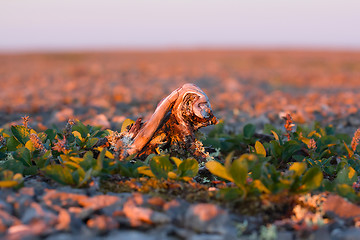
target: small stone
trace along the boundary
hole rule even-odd
[[[104,208],[102,208],[100,212],[107,216],[114,216],[115,213],[122,212],[123,206],[123,204],[119,202],[117,203],[112,205]]]
[[[3,232],[5,232],[7,228],[13,225],[17,225],[21,223],[20,220],[13,216],[7,212],[3,210],[0,209],[0,233]]]
[[[111,127],[111,125],[107,117],[103,114],[98,114],[100,115],[96,115],[96,117],[90,120],[89,119],[89,124],[92,125],[96,126],[100,126],[105,129],[107,129]]]
[[[152,223],[157,224],[162,224],[169,223],[171,222],[171,218],[165,214],[160,212],[154,211],[151,216],[150,218],[152,222]]]
[[[194,232],[188,229],[180,228],[181,227],[177,227],[170,225],[172,226],[172,230],[171,235],[176,237],[180,239],[188,239],[191,235],[195,234]]]
[[[78,203],[81,201],[86,201],[85,199],[89,198],[86,195],[69,193],[63,192],[59,192],[56,190],[51,189],[47,189],[45,194],[42,196],[42,200],[46,205],[50,207],[53,205],[60,206],[66,208],[73,207],[77,207],[81,204]]]
[[[74,188],[70,186],[61,186],[56,188],[56,191],[60,193],[62,192],[66,193],[81,194],[86,195],[86,191],[84,189],[78,188]]]
[[[26,210],[30,207],[33,202],[34,204],[34,198],[30,196],[26,195],[14,194],[10,195],[9,195],[7,199],[7,202],[13,204],[14,215],[19,217],[20,218],[22,217]]]
[[[69,119],[73,118],[74,114],[74,110],[70,108],[65,108],[60,111],[56,112],[53,116],[50,121],[50,123],[55,123],[68,121]]]
[[[12,205],[6,202],[1,199],[0,200],[0,210],[3,210],[7,212],[12,212]]]
[[[315,112],[314,110],[313,115],[315,119],[315,121],[322,122],[323,122],[325,118],[324,117],[321,113],[322,112],[316,111]]]
[[[183,226],[185,222],[185,214],[190,204],[182,200],[178,199],[176,200],[174,199],[164,204],[163,209],[166,213],[172,220],[172,222],[180,226]]]
[[[323,205],[323,209],[326,214],[330,216],[336,215],[337,216],[341,218],[351,218],[360,217],[360,207],[354,204],[349,202],[345,199],[337,195],[330,195],[324,203]]]
[[[71,218],[71,214],[70,216],[69,212],[64,209],[60,209],[59,212],[57,222],[56,229],[60,231],[67,230],[71,229],[70,228]]]
[[[341,239],[341,238],[343,235],[343,230],[339,229],[340,228],[336,228],[331,231],[331,235],[332,239]]]
[[[146,195],[144,195],[140,193],[135,192],[132,194],[132,198],[131,201],[132,201],[137,205],[142,205],[145,201]]]
[[[40,196],[44,193],[44,189],[50,188],[49,184],[48,184],[42,179],[41,179],[34,177],[35,178],[28,179],[25,181],[24,182],[24,187],[32,187],[34,190],[35,194],[35,198],[39,197]]]
[[[36,219],[32,220],[28,226],[30,226],[31,230],[33,234],[39,236],[43,236],[51,234],[54,231],[52,227],[49,227],[48,222],[47,222],[42,219]]]
[[[35,194],[35,192],[34,188],[30,187],[24,187],[19,190],[19,194],[26,195],[33,197]]]
[[[59,234],[53,235],[46,238],[46,240],[65,240],[74,239],[78,239],[77,237],[72,234],[68,233],[61,233]]]
[[[1,234],[5,233],[8,227],[4,224],[2,220],[0,218],[0,237],[1,235]]]
[[[257,129],[263,129],[265,125],[265,124],[269,124],[270,122],[270,120],[266,117],[268,116],[262,115],[252,120],[251,121],[250,123],[256,126]]]
[[[0,200],[4,200],[5,202],[5,199],[8,203],[8,199],[7,201],[9,195],[13,195],[14,194],[14,190],[10,188],[2,188],[0,192]]]
[[[106,216],[102,215],[98,215],[92,218],[87,221],[87,226],[92,229],[95,229],[100,232],[103,233],[107,232],[111,230],[116,229],[120,226],[119,225],[113,218]]]
[[[90,216],[94,214],[95,210],[96,209],[90,208],[82,208],[80,212],[77,215],[76,213],[76,217],[77,217],[82,220],[88,219]]]
[[[30,206],[25,210],[25,212],[22,217],[21,220],[24,224],[28,224],[29,223],[35,219],[40,219],[44,220],[47,224],[52,225],[56,223],[57,219],[56,215],[43,207],[39,204],[35,202],[32,202]]]
[[[347,240],[358,240],[360,237],[360,229],[352,227],[352,228],[347,229],[344,231],[339,231],[335,236],[336,239]],[[332,236],[334,236],[333,234]]]
[[[359,110],[358,107],[351,105],[349,107],[348,105],[347,112],[349,114],[353,114],[353,115],[357,114]]]
[[[119,124],[123,123],[126,119],[126,118],[127,117],[123,116],[119,115],[121,116],[113,116],[111,120],[113,123]]]
[[[192,236],[185,238],[188,240],[226,240],[229,239],[224,236],[222,235],[204,234],[193,234],[195,235],[190,235]]]
[[[127,200],[123,205],[123,209],[117,212],[122,216],[126,216],[131,226],[139,226],[144,224],[162,224],[171,222],[171,218],[165,214],[151,209],[142,205],[145,203],[149,203],[144,195],[138,193],[134,193]]]
[[[231,225],[230,224],[230,219],[228,213],[224,210],[220,208],[213,204],[201,203],[190,206],[185,215],[185,220],[184,220],[186,228],[194,230],[196,232],[208,233],[221,234],[226,234],[228,230],[227,226]]]
[[[31,226],[19,224],[20,225],[14,225],[10,227],[9,226],[8,232],[5,239],[13,240],[22,239],[31,239],[35,238],[35,234],[33,232],[31,228]]]
[[[353,116],[350,116],[348,119],[349,123],[351,126],[360,127],[360,116],[356,116],[357,115]]]
[[[151,197],[153,198],[149,198],[147,201],[149,204],[155,206],[160,207],[164,207],[162,206],[166,203],[165,200],[160,197]]]
[[[138,231],[134,231],[131,230],[127,231],[117,231],[112,233],[104,239],[109,240],[116,240],[120,239],[133,240],[157,240],[159,239],[156,235],[144,233]]]
[[[69,207],[68,209],[69,213],[71,213],[77,216],[79,214],[83,211],[83,208],[79,207]]]
[[[314,235],[314,239],[329,239],[331,238],[329,230],[329,227],[326,225],[322,227],[316,231],[313,235]],[[291,238],[290,238],[288,239],[293,239]],[[279,236],[279,234],[277,235]],[[279,239],[281,238],[277,238]],[[285,238],[283,239],[285,240]]]
[[[279,231],[277,234],[277,239],[280,240],[292,240],[293,238],[293,233],[289,231]],[[325,238],[321,238],[319,239],[323,239]]]
[[[152,224],[151,216],[153,213],[152,209],[137,206],[135,198],[129,198],[126,203],[125,203],[123,208],[123,212],[127,218],[130,222],[131,226],[136,227],[142,225],[143,223]]]
[[[94,98],[89,101],[89,105],[96,108],[100,108],[107,109],[111,107],[111,105],[109,101],[105,99],[99,98]]]
[[[83,198],[79,200],[79,204],[84,207],[89,208],[96,209],[96,210],[113,205],[114,204],[121,200],[121,199],[118,198],[120,197],[108,195],[99,195],[89,198]]]

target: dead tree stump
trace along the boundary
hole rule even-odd
[[[120,152],[119,157],[122,159],[130,155],[135,155],[139,157],[146,156],[159,150],[164,150],[168,149],[170,153],[186,157],[188,154],[194,157],[199,161],[204,161],[207,156],[201,143],[197,139],[195,133],[200,128],[217,123],[217,119],[213,114],[209,100],[205,93],[198,87],[193,84],[185,84],[177,89],[159,103],[155,111],[149,121],[143,123],[139,118],[135,123],[131,125],[125,133],[122,133],[117,144],[117,148]]]

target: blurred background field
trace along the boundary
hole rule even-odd
[[[0,80],[2,84],[0,98],[0,121],[2,125],[19,120],[22,115],[31,115],[33,127],[42,127],[65,122],[69,118],[75,117],[92,124],[99,124],[108,127],[116,127],[126,118],[148,117],[154,110],[158,102],[176,88],[187,82],[195,83],[203,89],[208,95],[216,115],[227,122],[235,131],[248,121],[260,125],[280,122],[280,112],[291,112],[296,122],[305,123],[316,121],[327,123],[336,123],[338,127],[358,127],[360,123],[359,103],[360,95],[360,52],[339,51],[229,50],[175,51],[137,51],[83,53],[21,54],[0,56]]]
[[[230,131],[237,131],[247,122],[253,122],[261,128],[266,123],[279,123],[279,113],[290,111],[297,123],[309,123],[316,121],[335,124],[339,128],[351,132],[360,125],[359,109],[360,71],[360,32],[356,30],[360,18],[357,10],[360,6],[359,1],[349,0],[342,1],[308,0],[283,1],[279,0],[236,1],[232,0],[186,1],[112,1],[48,1],[42,0],[26,1],[1,1],[0,28],[1,35],[0,46],[0,125],[8,125],[18,121],[22,115],[30,115],[34,128],[44,128],[56,124],[62,124],[71,116],[92,124],[115,128],[126,118],[149,117],[160,100],[183,83],[190,82],[197,84],[208,94],[216,115],[227,122]]]

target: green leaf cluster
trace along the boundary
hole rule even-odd
[[[337,134],[333,126],[322,127],[316,123],[312,126],[297,126],[296,131],[291,132],[289,140],[284,130],[276,128],[268,124],[260,131],[252,124],[246,124],[240,134],[227,133],[222,121],[202,140],[205,148],[218,149],[220,154],[204,165],[211,172],[210,180],[218,178],[230,183],[229,186],[218,191],[230,199],[281,193],[300,194],[316,191],[331,191],[355,201],[360,201],[360,196],[357,179],[360,172],[360,157],[358,153],[359,147],[354,149],[351,145],[351,136],[344,134]],[[114,159],[117,153],[111,145],[99,147],[99,141],[116,132],[82,124],[78,120],[73,126],[68,125],[63,129],[48,129],[42,133],[28,127],[19,125],[12,126],[8,129],[0,129],[0,187],[20,187],[24,176],[38,174],[46,176],[62,184],[78,187],[83,187],[88,185],[94,177],[105,179],[112,175],[117,174],[127,178],[152,177],[159,179],[181,181],[194,181],[195,176],[198,181],[206,177],[198,171],[200,165],[194,158],[181,159],[172,153],[165,155],[150,154],[145,161],[132,156],[122,161]],[[127,131],[135,121],[125,120],[120,131]],[[34,136],[38,139],[34,143]]]
[[[199,164],[195,159],[189,158],[184,160],[174,157],[169,157],[169,155],[160,155],[152,157],[148,166],[145,165],[137,168],[138,173],[151,177],[155,177],[159,179],[171,179],[189,181],[197,175],[199,168]]]

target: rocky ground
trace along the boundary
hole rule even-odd
[[[281,126],[281,112],[291,112],[296,123],[309,124],[315,121],[336,126],[338,130],[351,134],[360,126],[360,98],[360,53],[347,52],[291,51],[193,51],[183,52],[169,51],[165,52],[136,52],[0,55],[0,126],[6,127],[12,124],[21,122],[21,117],[29,114],[31,118],[30,127],[41,130],[54,125],[62,128],[69,118],[77,118],[87,123],[117,130],[125,118],[150,117],[160,99],[186,82],[195,83],[207,93],[216,116],[225,121],[229,132],[239,132],[248,121],[257,125],[260,132],[266,122]],[[290,215],[267,224],[261,216],[235,214],[227,206],[211,203],[188,201],[180,198],[164,199],[149,194],[101,192],[95,186],[85,189],[75,189],[60,186],[39,177],[28,177],[20,190],[0,189],[0,239],[183,239],[204,240],[227,239],[292,239],[296,238],[317,239],[357,239],[360,234],[360,208],[339,197],[326,195],[307,196],[295,199]]]
[[[191,240],[264,239],[357,239],[360,234],[360,207],[353,204],[338,196],[325,194],[303,196],[297,199],[298,203],[294,205],[293,213],[290,217],[275,221],[272,225],[265,225],[260,215],[251,216],[235,214],[224,208],[212,203],[191,203],[179,198],[168,200],[148,194],[132,193],[104,193],[97,190],[95,186],[85,189],[75,189],[48,183],[40,177],[28,177],[25,186],[17,191],[10,189],[2,189],[0,193],[0,238],[12,240],[21,239],[45,239],[52,240],[75,239],[124,239],[133,240],[137,239],[152,240],[159,239],[180,240],[184,239]]]
[[[166,201],[161,198],[137,193],[109,193],[105,195],[93,188],[85,189],[73,189],[69,187],[53,187],[43,181],[43,179],[36,178],[26,181],[25,187],[20,189],[17,193],[11,190],[2,191],[0,197],[0,217],[1,221],[0,231],[5,239],[36,239],[40,237],[47,239],[154,239],[196,239],[200,240],[217,239],[235,239],[237,233],[230,214],[216,205],[204,203],[192,204],[180,199]]]

